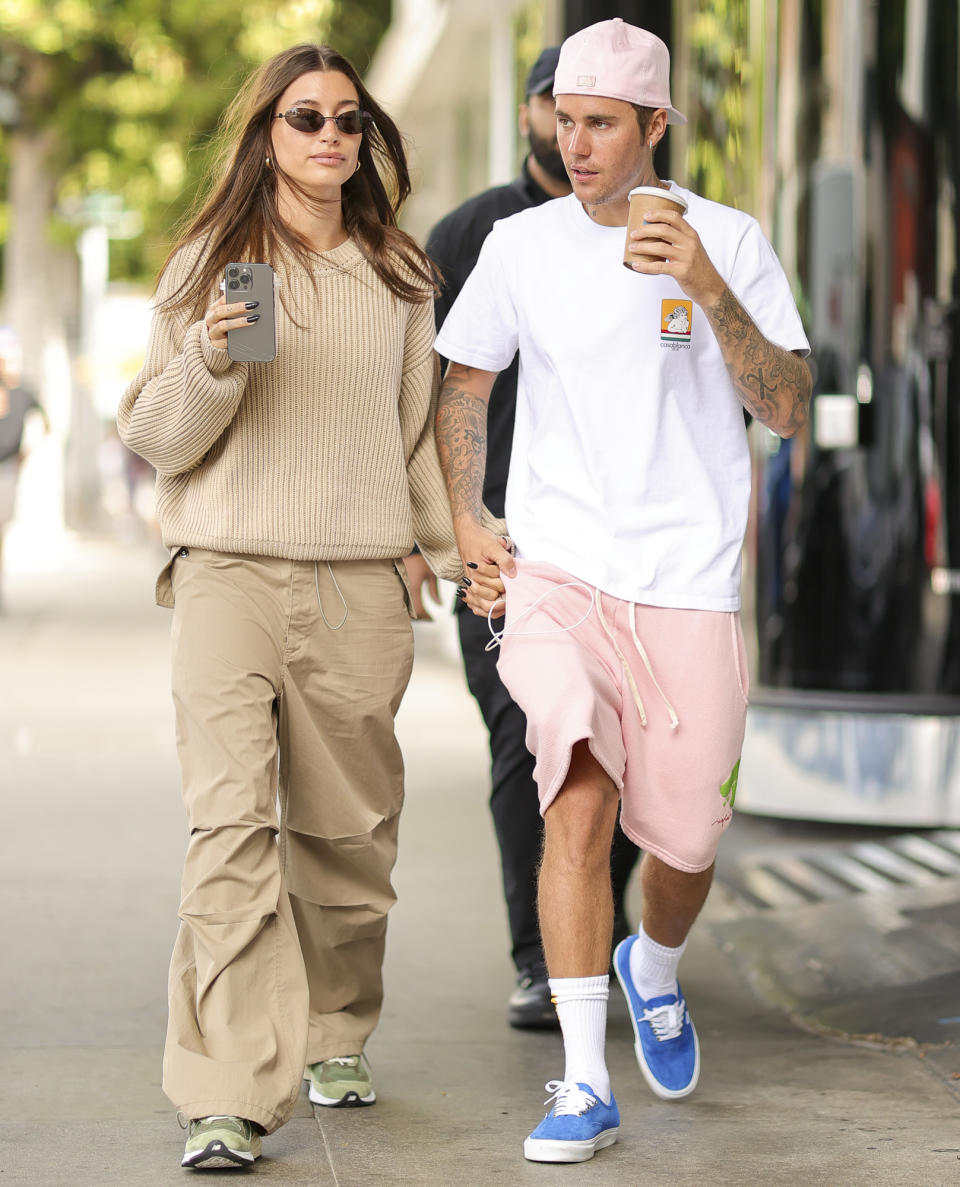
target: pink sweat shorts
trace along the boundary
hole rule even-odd
[[[506,578],[506,614],[498,667],[503,682],[527,718],[526,744],[535,757],[541,814],[545,814],[566,780],[573,746],[582,739],[620,792],[622,829],[635,843],[680,871],[699,872],[713,864],[720,837],[731,820],[745,725],[748,685],[744,643],[738,613],[667,608],[627,602],[601,592],[552,565],[520,559],[515,579]]]

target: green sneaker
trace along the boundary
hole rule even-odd
[[[187,1142],[181,1165],[185,1167],[220,1168],[233,1168],[250,1166],[261,1153],[261,1138],[252,1122],[236,1116],[211,1116],[189,1121]]]
[[[332,1058],[314,1063],[307,1068],[306,1078],[310,1084],[308,1096],[312,1103],[328,1107],[354,1107],[373,1104],[376,1099],[369,1064],[363,1054]]]

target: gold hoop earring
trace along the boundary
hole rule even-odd
[[[265,158],[265,166],[268,168],[272,168],[271,159],[269,156]]]
[[[361,163],[359,159],[358,160],[354,173],[360,172],[359,171],[361,167]]]

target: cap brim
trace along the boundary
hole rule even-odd
[[[639,103],[632,97],[624,94],[604,91],[600,91],[593,87],[571,88],[557,89],[555,84],[553,92],[554,96],[565,94],[573,94],[584,95],[615,99],[629,103],[634,106],[642,106],[657,110],[662,109],[666,111],[668,124],[677,125],[683,125],[687,123],[686,117],[676,109],[671,106],[660,103]]]

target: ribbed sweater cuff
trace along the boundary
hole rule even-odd
[[[208,330],[204,320],[194,324],[188,334],[196,334],[204,363],[212,375],[221,375],[227,372],[232,366],[245,367],[246,364],[231,359],[227,351],[215,348],[210,341]]]

